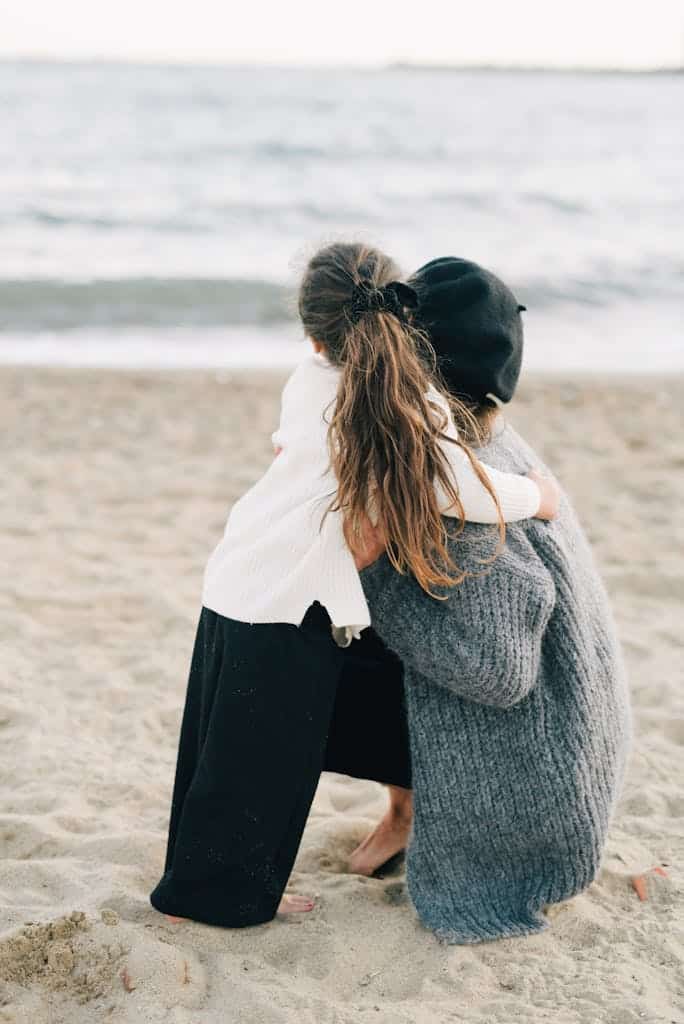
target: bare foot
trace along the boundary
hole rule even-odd
[[[312,910],[315,905],[314,899],[296,894],[285,894],[281,900],[277,912],[282,914],[307,912]],[[179,924],[189,919],[166,914],[166,919],[173,924]]]
[[[299,913],[311,911],[315,905],[314,899],[296,894],[285,894],[281,900],[277,912],[282,914],[293,913]]]
[[[375,828],[352,853],[349,860],[349,868],[352,873],[369,876],[389,859],[403,850],[406,846],[408,840],[411,824],[411,815],[401,815],[388,811]]]

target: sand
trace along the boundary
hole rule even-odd
[[[585,893],[552,909],[550,928],[541,935],[464,947],[442,945],[420,925],[406,896],[402,869],[380,880],[348,874],[345,858],[385,808],[385,792],[379,785],[328,774],[321,781],[293,876],[292,889],[318,896],[314,912],[242,931],[169,923],[147,901],[162,867],[177,739],[205,560],[223,528],[228,508],[268,462],[282,376],[272,374],[110,372],[5,368],[0,371],[0,412],[3,442],[0,617],[2,777],[0,888],[0,1023],[168,1022],[175,1024],[394,1024],[552,1022],[556,1024],[684,1024],[684,790],[684,682],[682,666],[684,607],[684,423],[681,378],[624,380],[609,390],[600,380],[529,377],[509,417],[541,451],[574,497],[597,551],[615,606],[631,674],[636,736],[628,777],[600,876]],[[640,901],[629,880],[656,865],[667,873],[648,875],[647,900]]]

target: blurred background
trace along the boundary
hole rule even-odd
[[[449,254],[474,258],[505,277],[527,307],[527,366],[534,369],[668,369],[684,367],[682,332],[684,193],[684,13],[679,1],[657,0],[649,5],[580,2],[562,7],[535,0],[448,6],[429,0],[416,10],[387,2],[332,7],[301,0],[283,6],[258,2],[237,8],[204,0],[188,5],[120,0],[115,6],[74,0],[50,6],[31,0],[12,7],[0,4],[0,360],[112,366],[287,365],[302,351],[292,298],[300,268],[313,247],[332,238],[360,236],[387,249],[408,273],[430,258]]]

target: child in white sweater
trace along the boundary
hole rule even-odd
[[[278,455],[263,477],[233,506],[223,537],[209,559],[204,578],[203,605],[224,616],[248,623],[290,623],[299,625],[314,599],[326,608],[338,636],[351,637],[370,624],[369,612],[345,532],[343,509],[337,507],[325,515],[338,490],[329,447],[329,422],[340,393],[350,392],[355,381],[364,381],[361,392],[371,385],[387,398],[381,365],[387,358],[377,352],[372,373],[367,365],[346,362],[342,349],[325,337],[311,336],[316,351],[303,359],[286,384],[282,398],[281,420],[273,440]],[[415,415],[444,421],[443,438],[435,427],[428,431],[455,487],[438,477],[434,479],[435,506],[442,515],[479,523],[513,522],[532,517],[550,518],[555,512],[555,484],[548,479],[504,473],[477,463],[457,441],[458,435],[448,400],[430,379],[427,371],[420,371],[424,388],[422,408]],[[327,274],[341,250],[351,262],[348,278],[349,308],[340,303],[338,318],[352,330],[362,321],[382,338],[385,330],[373,328],[374,321],[391,323],[410,359],[413,373],[420,364],[402,302],[413,302],[412,290],[388,278],[397,268],[379,254],[356,247],[331,246],[312,260]],[[381,278],[366,277],[354,261],[383,269]],[[316,308],[316,295],[324,291],[312,282],[302,290],[315,293],[311,305]],[[401,462],[400,435],[388,442],[397,445],[392,457]],[[337,444],[349,444],[349,438],[338,436]],[[367,344],[356,347],[363,357]],[[386,429],[395,413],[390,411]],[[321,276],[320,269],[308,273]]]
[[[174,920],[185,918],[233,928],[262,923],[280,913],[311,910],[313,901],[284,893],[322,767],[337,687],[350,640],[371,623],[353,552],[362,546],[370,518],[398,572],[410,572],[426,591],[457,584],[464,576],[448,553],[444,514],[453,518],[456,532],[465,519],[488,523],[554,515],[555,483],[484,469],[460,443],[447,398],[434,383],[409,316],[416,294],[398,281],[396,265],[379,251],[359,245],[335,245],[322,250],[310,263],[299,294],[303,327],[317,350],[300,364],[284,388],[280,426],[273,439],[279,452],[264,476],[233,506],[224,535],[208,562],[181,729],[164,874],[149,899]]]

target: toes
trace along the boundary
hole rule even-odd
[[[300,896],[294,896],[290,902],[290,907],[303,908],[309,908],[313,907],[314,903],[312,899],[306,897]]]
[[[279,913],[289,913],[306,912],[312,910],[315,905],[314,899],[296,894],[288,894],[282,898],[279,908]]]

